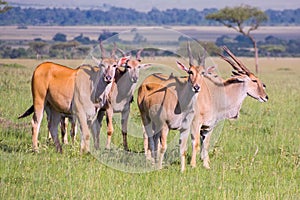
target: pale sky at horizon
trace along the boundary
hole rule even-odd
[[[277,0],[246,0],[242,1],[238,0],[209,0],[205,1],[201,0],[25,0],[5,0],[9,3],[16,4],[28,7],[35,5],[42,7],[68,7],[73,8],[78,7],[83,9],[100,7],[104,4],[107,4],[118,7],[132,8],[141,11],[148,11],[155,7],[161,10],[165,10],[169,8],[178,8],[183,9],[194,8],[198,10],[202,10],[205,8],[216,8],[220,9],[226,6],[232,7],[233,6],[238,6],[242,4],[245,4],[257,7],[263,10],[272,9],[276,10],[291,9],[295,9],[300,8],[300,0],[291,0],[287,1]]]

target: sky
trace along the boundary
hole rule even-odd
[[[293,9],[300,8],[300,0],[285,0],[287,1],[279,0],[243,0],[245,1],[237,0],[174,0],[4,0],[13,6],[18,5],[28,7],[54,7],[73,8],[77,7],[81,9],[101,8],[103,4],[106,4],[117,7],[132,8],[139,11],[149,11],[154,7],[160,10],[165,10],[169,8],[173,8],[186,9],[193,8],[198,10],[202,10],[205,8],[217,8],[219,9],[227,6],[231,7],[240,5],[245,4],[257,7],[263,10],[271,9],[278,10],[289,9]]]

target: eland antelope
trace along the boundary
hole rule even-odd
[[[113,120],[112,122],[113,113],[121,113],[121,120],[123,140],[123,146],[125,150],[128,150],[127,137],[127,129],[128,119],[130,111],[130,106],[133,100],[133,95],[135,90],[139,75],[139,71],[144,68],[150,66],[150,64],[141,64],[141,53],[143,48],[136,53],[136,59],[128,59],[126,63],[122,66],[118,66],[111,90],[109,94],[109,98],[107,102],[106,109],[99,112],[98,116],[98,120],[101,125],[104,114],[106,114],[107,130],[107,137],[106,148],[110,150],[111,138],[114,130],[113,127]],[[126,55],[122,50],[118,49],[125,58]]]
[[[210,162],[208,152],[210,139],[214,128],[219,121],[226,119],[237,119],[243,102],[246,97],[249,96],[261,102],[267,102],[268,97],[265,91],[266,86],[262,83],[260,79],[253,74],[227,47],[223,47],[224,51],[230,56],[230,58],[220,55],[222,59],[228,62],[233,68],[232,75],[233,76],[225,80],[222,79],[213,75],[206,74],[204,78],[205,84],[202,84],[201,92],[199,93],[195,108],[195,115],[192,124],[191,132],[192,134],[192,144],[193,148],[192,153],[191,164],[194,168],[196,165],[196,155],[200,147],[199,143],[201,138],[201,158],[203,161],[203,167],[210,169],[209,162]]]
[[[181,167],[181,171],[185,171],[185,160],[187,148],[187,145],[186,145],[190,130],[190,126],[195,113],[194,108],[202,83],[202,67],[197,67],[191,64],[189,69],[179,62],[177,62],[177,66],[186,72],[189,76],[181,77],[177,77],[172,75],[168,76],[160,74],[154,74],[147,77],[140,86],[138,92],[138,105],[141,115],[145,131],[144,137],[145,137],[144,141],[148,140],[148,145],[145,145],[145,153],[148,146],[151,150],[151,154],[155,161],[158,162],[158,167],[162,169],[162,163],[165,152],[167,148],[167,136],[170,129],[180,131],[180,147]],[[158,156],[157,154],[159,139],[161,142],[161,147]]]
[[[89,131],[86,125],[87,121],[83,122],[84,115],[90,115],[98,109],[98,107],[105,103],[106,98],[104,92],[108,92],[115,74],[115,69],[117,65],[127,61],[123,58],[118,61],[110,58],[103,58],[97,67],[93,67],[88,65],[83,65],[75,69],[74,69],[51,62],[44,62],[37,67],[33,73],[31,87],[32,91],[33,105],[23,114],[19,116],[19,119],[27,116],[33,113],[32,124],[32,142],[34,151],[38,151],[38,135],[43,115],[44,108],[47,112],[49,120],[48,123],[48,128],[54,141],[57,151],[62,152],[62,149],[57,134],[57,128],[62,116],[65,115],[76,115],[80,120],[80,127],[83,134],[81,138],[81,151],[89,151]],[[79,107],[83,107],[89,110],[91,112],[83,112]]]

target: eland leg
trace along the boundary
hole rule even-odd
[[[35,105],[34,109],[34,113],[32,119],[32,139],[33,151],[37,152],[38,150],[38,136],[42,119],[43,117],[43,110],[44,106],[41,106]]]
[[[111,146],[111,141],[112,135],[114,131],[113,124],[113,110],[110,104],[109,106],[106,110],[106,116],[107,130],[107,134],[106,149],[110,149],[111,148],[110,144]],[[104,113],[103,114],[104,116]],[[103,116],[102,117],[103,119]]]
[[[128,150],[127,137],[127,128],[128,124],[129,110],[125,110],[127,111],[122,112],[122,118],[121,120],[122,128],[123,144],[124,150],[128,151],[129,149]]]
[[[51,109],[50,122],[49,124],[48,122],[48,128],[51,134],[51,136],[53,140],[56,147],[56,150],[61,153],[62,153],[62,148],[59,141],[58,136],[58,125],[61,119],[61,114],[53,109],[49,108]]]
[[[68,119],[66,116],[62,116],[60,122],[61,133],[62,139],[62,143],[64,144],[68,144],[68,137],[67,133]]]
[[[209,156],[209,152],[210,138],[213,131],[213,129],[211,129],[207,131],[205,130],[201,130],[200,135],[201,133],[201,158],[203,161],[203,165],[206,169],[210,169],[210,164],[209,166],[210,161]]]
[[[198,122],[192,124],[191,136],[192,146],[192,152],[191,161],[190,163],[192,167],[196,167],[196,162],[197,154],[200,150],[200,130],[199,130],[201,126]]]
[[[164,157],[164,155],[167,149],[167,138],[169,130],[168,126],[166,125],[162,127],[161,133],[160,135],[161,147],[159,151],[160,152],[159,161],[158,165],[159,169],[162,169],[162,165]]]
[[[71,127],[70,132],[72,143],[74,144],[75,139],[77,134],[77,125],[76,118],[75,116],[71,116],[69,119],[71,120]]]
[[[180,141],[179,139],[180,149],[181,165],[181,172],[185,171],[185,163],[187,151],[187,143],[189,134],[189,130],[184,130],[180,132]]]

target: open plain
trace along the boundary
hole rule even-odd
[[[181,174],[178,160],[166,166],[161,170],[144,173],[130,173],[112,168],[100,162],[93,155],[79,155],[79,137],[78,135],[75,144],[63,145],[63,154],[56,153],[52,142],[47,143],[47,133],[46,118],[44,117],[40,133],[40,153],[31,153],[31,117],[20,120],[16,118],[32,104],[30,87],[32,72],[42,60],[0,59],[0,199],[7,199],[300,199],[300,124],[300,58],[259,58],[260,71],[259,78],[266,84],[269,101],[261,104],[248,96],[242,107],[239,119],[235,121],[224,121],[222,131],[210,152],[212,162],[210,170],[203,169],[199,156],[197,160],[197,168],[192,168],[188,165],[186,172]],[[128,140],[129,148],[135,152],[143,152],[142,133],[133,133],[141,137],[129,136]],[[219,73],[223,78],[229,77],[231,72],[230,66],[219,58],[212,58],[218,67]],[[121,130],[116,129],[112,139],[116,148],[122,148]],[[155,64],[175,65],[175,58],[169,57],[164,57],[155,59]],[[83,60],[55,60],[55,62],[72,67],[80,65]],[[253,58],[240,58],[253,71],[254,62]],[[135,95],[132,112],[138,115]],[[144,58],[144,62],[154,62],[152,59]],[[101,132],[105,133],[105,126]],[[191,152],[190,146],[188,158]]]
[[[0,36],[0,40],[32,40],[36,38],[39,38],[43,40],[52,40],[52,39],[56,33],[62,33],[66,34],[68,40],[72,40],[73,38],[82,34],[92,40],[97,40],[100,34],[104,31],[116,32],[120,33],[125,32],[129,32],[135,29],[137,26],[29,26],[25,29],[20,29],[16,26],[0,26],[1,33]],[[236,31],[222,26],[169,26],[164,28],[181,32],[181,33],[189,35],[189,36],[202,41],[215,41],[219,37],[223,35],[227,35],[233,37],[240,35]],[[300,38],[299,34],[300,30],[300,26],[273,26],[262,26],[252,34],[259,40],[264,40],[265,37],[272,35],[281,39],[287,40],[292,39],[298,39]],[[167,42],[168,37],[163,37],[155,37]],[[144,27],[138,27],[142,29],[151,28],[146,26]],[[125,37],[120,39],[126,39]]]

